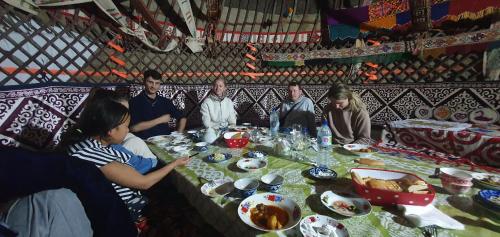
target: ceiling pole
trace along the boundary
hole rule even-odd
[[[258,13],[259,0],[256,0],[255,3],[255,8],[254,15],[253,20],[254,18],[253,22],[250,23],[251,25],[250,31],[249,42],[251,42],[251,39],[253,34],[254,28]],[[258,36],[257,35],[257,39],[256,41],[258,40]]]
[[[296,10],[297,4],[296,0],[293,0],[293,4],[292,11],[290,14],[288,11],[290,6],[287,5],[289,8],[287,8],[285,9],[287,12],[290,19],[288,23],[288,26],[286,31],[285,34],[283,41],[285,44],[287,41],[288,37],[291,26],[293,22],[293,16]],[[295,35],[296,35],[298,31],[298,27],[295,33]]]
[[[233,26],[231,33],[232,32],[231,36],[229,40],[230,43],[233,42],[233,37],[234,37],[236,32],[236,28],[239,16],[241,11],[240,7],[241,3],[241,1],[242,0],[238,1],[238,5],[236,15]],[[230,19],[230,16],[229,17]]]
[[[432,28],[431,13],[431,0],[413,0],[409,2],[411,14],[412,28],[416,31],[427,31]]]
[[[228,9],[225,20],[223,21],[224,23],[222,29],[222,38],[221,40],[223,41],[224,34],[226,29],[225,30],[226,25],[229,20],[229,19],[231,12],[231,2],[233,1],[229,0],[228,7]],[[224,4],[223,6],[222,4],[221,13],[222,14]],[[216,32],[217,27],[216,25],[215,30]]]
[[[293,38],[292,43],[295,43],[296,42],[297,34],[301,28],[302,25],[304,21],[305,16],[309,9],[308,8],[309,1],[307,0],[305,2],[305,4],[304,11],[296,33]]]
[[[166,47],[165,46],[165,44],[168,37],[171,36],[166,34],[165,30],[168,24],[167,23],[167,17],[164,13],[165,19],[165,21],[161,31],[162,31],[162,36],[160,37],[159,44],[158,44],[160,48]],[[175,3],[178,1],[173,0],[172,7],[173,10],[175,6]],[[175,25],[174,27],[174,31],[171,33],[173,34],[172,38],[175,37]],[[170,0],[166,0],[168,1]]]
[[[249,9],[250,0],[247,0],[247,3],[245,9],[246,9],[245,12],[244,18],[241,26],[240,33],[240,37],[238,41],[238,43],[241,43],[242,41],[242,37],[245,25],[245,24],[247,20]]]
[[[162,34],[161,28],[156,21],[142,1],[143,0],[131,0],[131,6],[140,13],[141,13],[144,18],[151,28],[156,35],[161,38]]]

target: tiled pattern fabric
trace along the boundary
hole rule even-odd
[[[61,85],[45,86],[41,85],[34,88],[25,88],[5,89],[0,92],[0,145],[7,145],[24,144],[37,148],[52,148],[57,144],[63,131],[76,121],[79,113],[91,87]],[[465,83],[401,84],[357,85],[352,87],[354,91],[358,92],[363,100],[368,106],[368,110],[373,124],[382,124],[386,122],[414,117],[414,110],[421,105],[427,105],[431,107],[446,105],[454,112],[455,110],[470,111],[479,107],[487,107],[500,111],[500,82],[490,83]],[[249,122],[256,125],[267,126],[269,119],[268,115],[271,108],[279,105],[287,96],[287,85],[276,86],[270,85],[230,84],[228,93],[235,103],[238,114],[238,122]],[[201,127],[200,105],[210,90],[210,85],[162,85],[160,94],[172,99],[175,105],[184,110],[185,114],[188,118],[188,127]],[[315,107],[316,120],[319,121],[322,109],[329,101],[326,95],[329,85],[306,85],[303,92],[314,101]],[[137,95],[143,88],[139,85],[130,86],[131,95]],[[112,88],[115,86],[106,86]]]

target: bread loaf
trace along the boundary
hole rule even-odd
[[[382,161],[376,160],[365,158],[361,158],[357,160],[358,163],[367,165],[372,166],[383,166],[386,164]]]
[[[371,188],[385,190],[397,192],[400,192],[404,191],[403,189],[396,181],[392,180],[387,180],[371,179],[366,182],[366,185]]]

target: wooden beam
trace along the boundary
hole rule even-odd
[[[155,34],[156,34],[160,39],[163,33],[161,28],[158,24],[153,16],[149,11],[149,9],[144,4],[142,0],[131,0],[131,7],[138,11],[140,13],[141,13],[143,17],[149,25]]]

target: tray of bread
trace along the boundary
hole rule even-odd
[[[427,183],[422,179],[414,174],[398,171],[380,169],[364,168],[354,168],[350,170],[353,184],[357,193],[368,200],[371,204],[384,206],[401,204],[406,205],[413,205],[424,206],[430,204],[433,200],[435,196],[435,192],[431,185]]]

